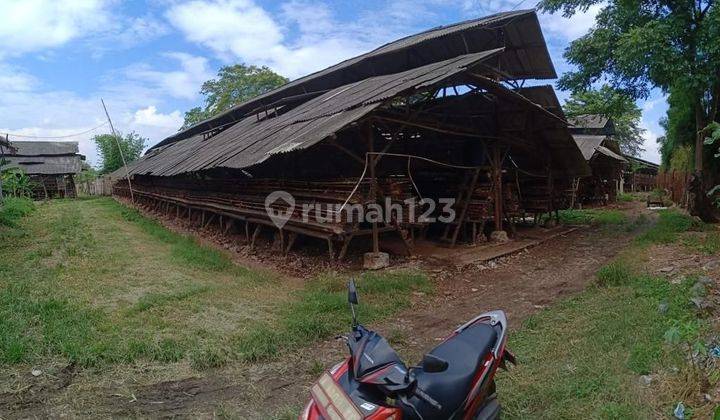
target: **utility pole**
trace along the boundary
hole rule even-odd
[[[4,156],[3,142],[1,138],[0,141],[0,205],[4,200],[2,184],[2,167],[5,163]],[[5,136],[5,142],[7,145],[8,149],[10,149],[9,137],[7,133]]]
[[[130,193],[131,201],[134,205],[135,201],[134,200],[134,195],[128,169],[120,143],[107,109],[103,99],[101,97],[101,102],[109,124],[114,138],[118,147],[122,162],[125,169],[127,181]]]

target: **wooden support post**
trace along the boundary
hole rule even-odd
[[[249,222],[247,221],[245,221],[245,234],[246,242],[250,242],[249,226]]]
[[[338,256],[338,260],[343,260],[346,255],[349,245],[354,236],[354,235],[350,234],[343,242],[343,246],[342,244],[341,250]]]
[[[499,146],[494,146],[493,149],[492,172],[493,176],[494,204],[494,222],[496,231],[502,231],[503,200],[502,191],[502,169],[501,152]]]
[[[261,224],[257,224],[257,225],[252,236],[250,245],[252,249],[253,247],[254,249],[255,242],[261,230],[262,225]]]
[[[226,222],[225,223],[224,234],[228,234],[233,227],[235,222],[235,220],[234,219],[230,219]]]
[[[212,222],[215,217],[215,213],[211,213],[209,218],[208,218],[206,223],[202,227],[204,228]]]
[[[335,259],[334,247],[332,239],[328,237],[327,240],[328,246],[328,250],[331,261]]]
[[[287,246],[284,251],[284,254],[287,255],[290,251],[297,237],[298,236],[296,232],[290,232],[288,236],[288,242]]]
[[[371,184],[370,191],[370,201],[375,203],[377,198],[377,189],[376,170],[375,166],[376,162],[376,156],[370,153],[369,158],[369,163]],[[372,228],[373,254],[379,254],[379,235],[377,222],[373,220]],[[374,142],[371,122],[367,121],[365,126],[368,145],[368,151],[373,154],[374,151]]]

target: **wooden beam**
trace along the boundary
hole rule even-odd
[[[359,163],[363,166],[365,165],[365,161],[356,154],[350,150],[343,146],[339,144],[333,139],[331,138],[332,139],[328,139],[328,143],[339,149]]]
[[[502,190],[502,160],[500,148],[496,145],[493,149],[492,167],[494,196],[494,218],[495,230],[498,231],[502,230],[503,201]]]
[[[368,151],[371,153],[368,155],[370,170],[370,177],[371,181],[370,198],[371,202],[376,202],[377,195],[376,164],[376,156],[372,154],[374,151],[374,146],[372,126],[372,122],[368,120],[365,127],[368,144]],[[379,237],[377,221],[373,221],[372,226],[373,253],[378,254],[379,252]]]

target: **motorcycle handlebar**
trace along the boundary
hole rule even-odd
[[[440,411],[442,410],[442,405],[440,404],[421,389],[417,386],[414,391],[414,395],[418,397],[420,399],[427,403],[437,410]]]

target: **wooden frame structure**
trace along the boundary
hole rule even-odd
[[[346,64],[302,79],[309,90],[284,97],[275,93],[272,102],[241,104],[234,112],[241,116],[229,122],[226,114],[210,123],[200,123],[206,131],[187,130],[185,135],[164,140],[128,168],[139,204],[157,211],[175,211],[176,217],[195,216],[204,224],[216,219],[221,225],[228,220],[244,223],[245,237],[252,246],[263,228],[272,226],[285,253],[300,235],[326,240],[330,257],[343,257],[354,238],[369,236],[374,254],[381,250],[381,235],[391,232],[399,234],[409,253],[416,235],[434,235],[439,228],[446,243],[454,245],[470,226],[477,232],[477,225],[491,220],[494,230],[511,229],[513,218],[528,212],[535,214],[557,210],[560,201],[554,198],[555,185],[590,172],[571,136],[551,86],[520,88],[510,73],[545,64],[546,57],[536,55],[537,63],[515,61],[517,51],[498,46],[511,26],[482,28],[483,19],[472,25],[465,23],[437,30],[446,33],[441,39],[425,33],[397,42],[401,47],[384,50],[411,54],[435,50],[436,59],[417,59],[427,64],[412,67],[409,55],[399,62],[387,62],[385,67],[365,67],[352,73]],[[441,225],[407,216],[416,210],[434,217],[439,214],[420,203],[425,199],[451,198],[457,199],[452,208],[457,217],[454,223]],[[350,203],[367,212],[384,202],[403,210],[402,215],[387,214],[383,220],[343,218]],[[291,191],[295,206],[265,202],[274,191]],[[454,38],[465,41],[465,50],[451,57],[440,59],[440,54],[446,54]],[[298,208],[313,204],[328,210],[313,210],[312,216],[321,216],[322,223],[307,219]],[[541,188],[527,187],[529,200],[520,196],[528,182],[540,180]],[[115,185],[114,195],[124,196],[130,193],[121,181]],[[280,226],[270,214],[278,209],[288,217]],[[537,24],[534,12],[520,12],[526,22]],[[357,78],[359,73],[373,68],[376,75]],[[363,55],[358,60],[378,60],[377,54]],[[428,43],[446,47],[431,50]],[[348,84],[335,85],[338,80],[351,80]],[[288,94],[298,84],[289,83]],[[517,25],[510,18],[505,25]],[[533,31],[532,24],[521,29]]]

